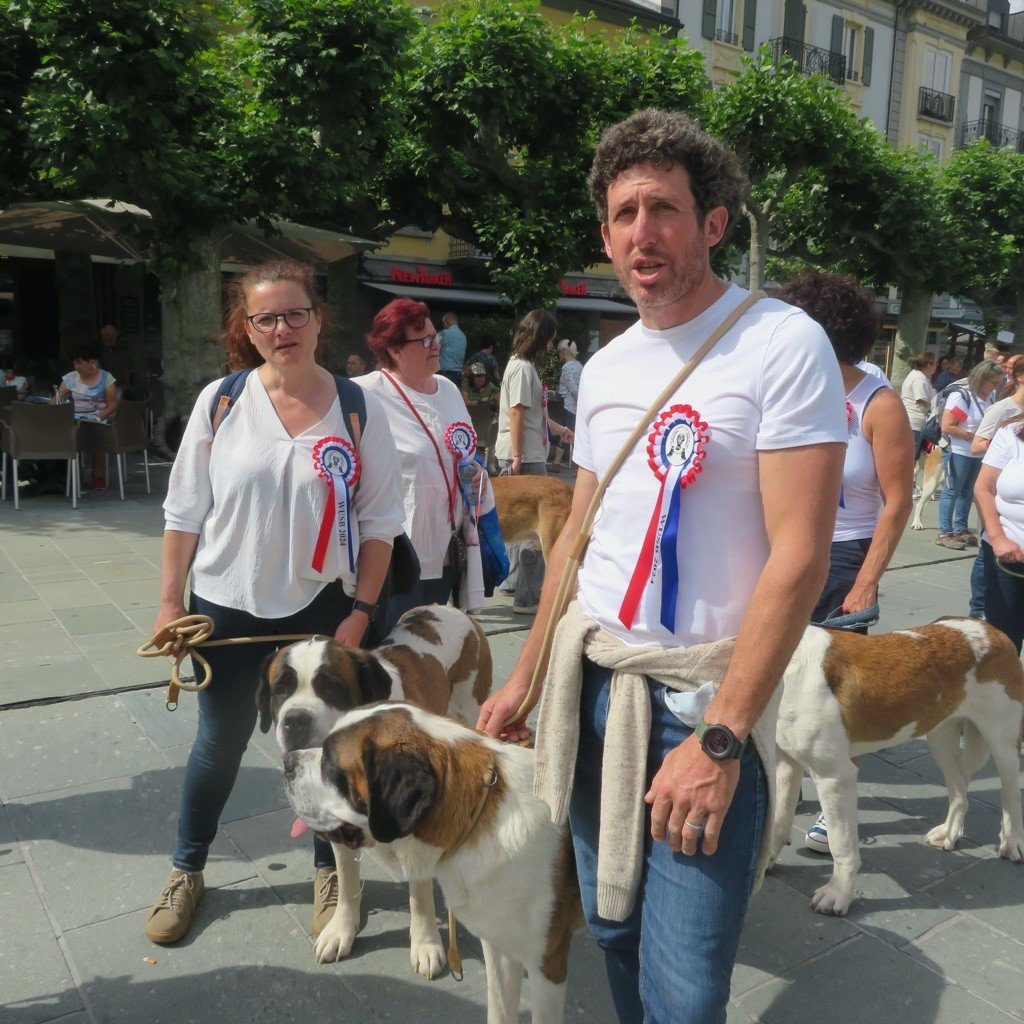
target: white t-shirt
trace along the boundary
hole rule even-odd
[[[987,440],[991,440],[999,428],[1007,420],[1020,415],[1023,411],[1011,396],[994,403],[987,409],[976,431],[974,436]]]
[[[975,433],[987,409],[993,404],[993,396],[981,400],[965,386],[962,391],[954,391],[948,396],[943,413],[952,413],[957,425],[963,429]],[[952,453],[976,458],[971,451],[971,440],[949,435]]]
[[[983,465],[991,466],[1001,471],[997,479],[995,502],[1001,525],[1006,536],[1020,546],[1024,547],[1024,442],[1016,434],[1018,423],[998,428],[983,459]]]
[[[912,430],[921,430],[924,424],[929,417],[932,400],[934,396],[934,390],[927,376],[921,371],[917,369],[912,369],[904,380],[901,390],[901,397],[909,418]],[[925,404],[923,411],[917,404],[918,400]]]
[[[689,404],[710,427],[703,472],[681,492],[678,552],[679,588],[674,632],[659,624],[659,587],[648,585],[631,630],[619,621],[620,608],[639,556],[662,486],[649,465],[646,435],[618,472],[605,495],[579,576],[579,600],[583,611],[630,646],[687,646],[736,634],[769,552],[759,485],[758,451],[847,440],[844,390],[838,363],[824,331],[806,314],[776,299],[757,302],[715,346],[667,405]],[[633,428],[666,383],[748,293],[733,285],[722,298],[692,321],[667,331],[650,331],[638,323],[597,352],[584,367],[578,402],[574,461],[600,479]]]
[[[522,450],[520,454],[524,463],[545,463],[550,445],[545,429],[546,417],[544,388],[533,363],[514,357],[508,361],[501,384],[498,432],[494,452],[499,459],[510,460],[513,454],[511,441],[509,411],[514,406],[523,405]]]
[[[167,529],[200,535],[192,572],[192,591],[206,600],[264,618],[283,618],[307,607],[326,584],[340,577],[347,595],[355,594],[356,578],[333,535],[320,573],[311,567],[327,499],[327,483],[315,472],[313,446],[326,435],[350,439],[337,397],[323,420],[295,438],[288,437],[258,373],[254,371],[214,436],[210,411],[221,381],[212,382],[201,393],[189,419],[171,473],[164,509]],[[373,395],[366,396],[366,423],[359,447],[360,473],[354,494],[353,538],[357,553],[359,540],[380,539],[389,543],[401,532],[403,523],[398,457],[383,409]]]
[[[380,399],[393,435],[401,467],[401,483],[404,501],[405,529],[420,559],[422,579],[438,579],[442,576],[444,558],[452,533],[449,517],[449,489],[454,485],[455,463],[445,444],[445,434],[453,422],[471,423],[470,417],[460,391],[449,378],[434,375],[438,390],[432,395],[423,394],[399,382],[400,386],[430,429],[444,460],[446,476],[443,477],[435,449],[422,427],[391,382],[378,370],[353,380]],[[455,493],[455,525],[461,526],[464,510],[461,494]]]
[[[866,360],[862,360],[855,364],[857,368],[870,375],[880,380],[891,387],[891,383],[882,369],[876,365]]]

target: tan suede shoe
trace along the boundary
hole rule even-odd
[[[156,943],[167,944],[177,941],[187,933],[197,908],[203,897],[205,889],[202,872],[189,873],[174,869],[171,873],[167,882],[153,906],[147,920],[146,929],[147,938]]]
[[[317,870],[314,882],[314,896],[312,922],[312,938],[317,938],[334,914],[338,903],[338,877],[336,869],[331,867],[322,867]]]

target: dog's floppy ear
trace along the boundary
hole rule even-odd
[[[354,649],[349,649],[349,653],[355,666],[358,685],[362,699],[361,703],[372,703],[388,700],[391,694],[392,682],[390,677],[374,654]]]
[[[262,733],[268,733],[272,724],[272,717],[270,705],[271,699],[270,668],[277,652],[275,651],[267,655],[262,662],[259,675],[259,681],[256,692],[255,701],[259,714],[259,728]]]
[[[435,807],[437,791],[437,778],[433,768],[426,756],[404,747],[396,747],[380,750],[372,743],[367,743],[363,752],[364,769],[369,789],[368,825],[372,837],[382,844],[410,835]]]

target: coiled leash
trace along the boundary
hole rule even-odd
[[[208,661],[195,649],[255,643],[288,643],[311,639],[318,634],[286,634],[251,637],[239,637],[215,640],[208,639],[214,634],[214,621],[208,615],[190,614],[169,622],[136,651],[139,657],[168,657],[173,660],[166,700],[167,710],[173,711],[177,709],[179,691],[198,692],[207,688],[214,677]],[[202,673],[202,681],[182,679],[180,673],[181,662],[189,655]]]
[[[1005,563],[1001,560],[997,558],[996,563],[998,568],[1008,575],[1017,578],[1024,579],[1024,573],[1009,569]],[[1020,564],[1019,562],[1014,564]]]

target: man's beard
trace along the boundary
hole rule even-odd
[[[630,254],[625,261],[615,264],[616,274],[624,289],[639,308],[658,308],[672,305],[695,293],[704,281],[707,271],[707,251],[702,236],[695,240],[690,249],[674,261],[662,253],[656,252],[644,254],[650,257],[662,259],[671,272],[667,279],[651,287],[642,286],[634,281],[632,275],[632,264],[635,254]]]

